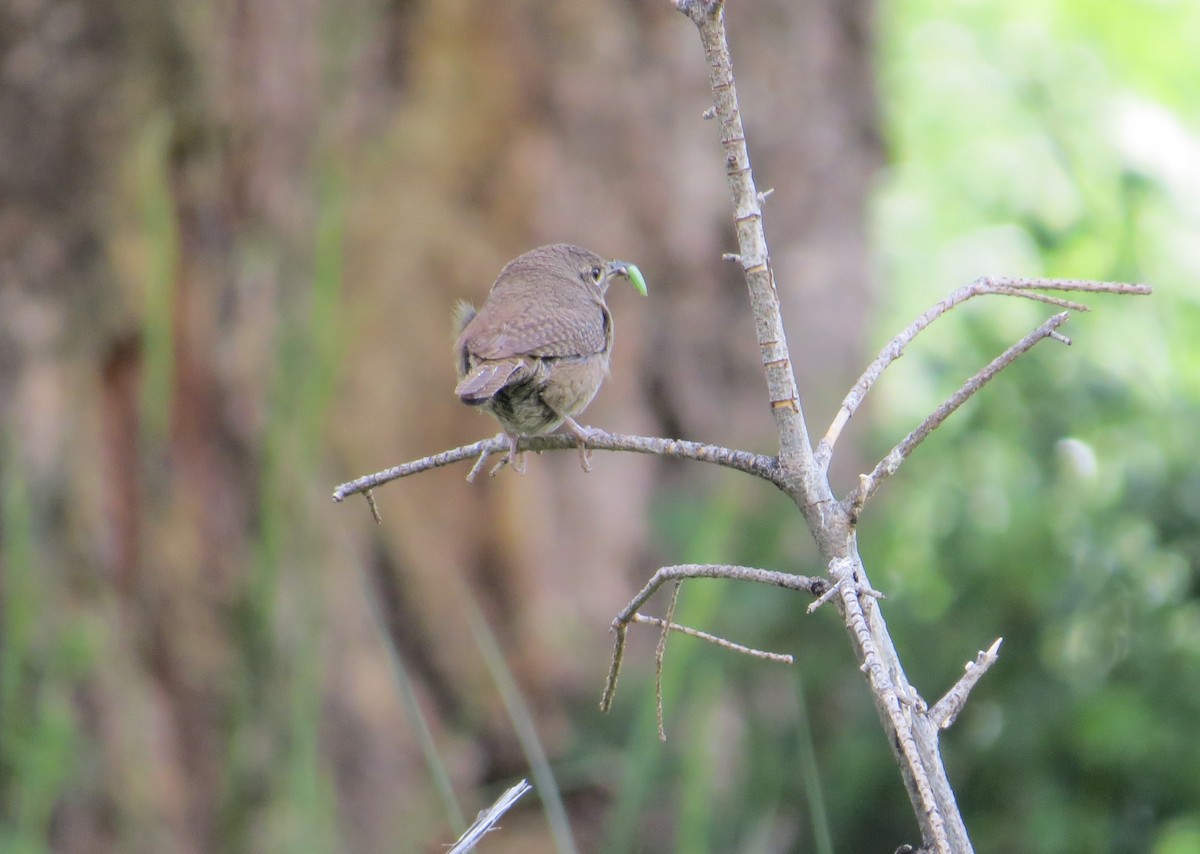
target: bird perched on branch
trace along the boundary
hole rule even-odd
[[[636,265],[603,258],[576,245],[556,244],[536,248],[512,260],[501,270],[480,310],[461,300],[456,309],[457,339],[455,349],[458,382],[455,391],[461,401],[489,412],[499,421],[510,442],[506,462],[520,472],[516,454],[520,437],[546,434],[564,424],[578,442],[583,468],[590,471],[586,446],[589,430],[573,420],[592,401],[608,371],[613,337],[613,320],[604,299],[611,278],[625,277],[645,296],[646,285]]]

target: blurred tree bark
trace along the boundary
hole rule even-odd
[[[466,485],[459,470],[387,490],[382,527],[324,503],[330,483],[496,430],[453,399],[449,315],[456,297],[479,300],[505,260],[534,245],[564,239],[640,263],[653,291],[648,304],[617,296],[614,375],[586,417],[598,426],[757,447],[772,437],[740,274],[719,257],[733,246],[715,133],[700,120],[709,94],[690,28],[665,1],[612,4],[398,0],[385,4],[279,0],[161,4],[143,0],[19,0],[0,10],[0,410],[8,429],[5,474],[28,483],[55,621],[90,613],[103,627],[94,665],[76,686],[76,721],[92,759],[55,804],[55,850],[270,850],[293,733],[281,735],[297,677],[288,589],[312,583],[322,592],[321,760],[337,796],[341,850],[379,850],[394,838],[396,804],[425,780],[390,684],[393,677],[347,554],[363,561],[393,639],[421,686],[464,788],[519,769],[523,762],[462,618],[461,590],[472,589],[486,608],[552,752],[571,730],[565,703],[594,696],[606,664],[608,621],[653,560],[645,529],[651,499],[670,469],[625,455],[602,456],[586,478],[569,455],[530,459],[528,475]],[[802,389],[818,421],[855,374],[869,280],[862,208],[879,153],[870,62],[873,3],[773,1],[740,9],[731,35],[761,182],[775,188],[765,211]],[[337,174],[345,238],[339,317],[341,373],[321,460],[281,476],[301,497],[279,509],[268,473],[283,336],[311,312],[323,169]],[[158,181],[167,199],[162,246],[147,236],[157,222],[137,212]],[[273,514],[285,513],[285,541],[313,528],[320,550],[268,545]],[[289,567],[302,556],[319,569],[308,582]],[[154,253],[167,259],[162,284],[153,285]]]

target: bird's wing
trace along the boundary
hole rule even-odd
[[[480,359],[505,359],[523,355],[546,357],[586,356],[604,352],[608,348],[611,319],[606,307],[598,301],[551,292],[516,301],[486,304],[479,314],[465,330],[461,340],[469,341],[469,351]]]

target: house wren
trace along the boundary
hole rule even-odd
[[[608,372],[614,325],[604,297],[611,277],[619,276],[629,279],[644,296],[646,285],[636,265],[605,259],[575,245],[555,244],[536,248],[514,259],[503,268],[479,311],[464,301],[456,309],[457,340],[455,346],[458,383],[454,391],[464,403],[484,409],[499,421],[510,441],[506,462],[518,471],[517,448],[520,437],[545,434],[564,424],[578,441],[584,470],[589,470],[586,447],[589,431],[573,419],[591,402]]]

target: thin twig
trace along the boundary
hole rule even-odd
[[[752,657],[783,664],[794,664],[794,656],[788,654],[776,653],[749,647],[709,633],[675,623],[668,624],[663,618],[649,616],[636,613],[630,622],[647,624],[662,628],[666,627],[672,631],[702,640],[725,649]]]
[[[373,518],[376,524],[381,524],[382,521],[374,496],[372,489],[365,489],[363,494],[367,502]]]
[[[480,453],[477,460],[470,470],[466,478],[467,482],[474,482],[478,474],[484,467],[492,452],[490,446]],[[335,501],[337,499],[335,493]]]
[[[851,388],[816,451],[816,460],[823,467],[828,465],[837,439],[874,384],[889,365],[900,357],[913,338],[938,318],[958,305],[976,296],[995,294],[1014,296],[1050,304],[1076,311],[1088,311],[1087,305],[1036,292],[1042,290],[1130,295],[1144,295],[1152,293],[1150,287],[1138,284],[1066,279],[982,277],[957,290],[925,312],[889,342]]]
[[[1009,287],[996,287],[986,293],[1018,297],[1051,305],[1068,310],[1082,313],[1090,311],[1090,307],[1083,303],[1032,291],[1024,291]]]
[[[1005,368],[1040,341],[1053,336],[1057,327],[1065,323],[1070,316],[1068,312],[1061,312],[1052,317],[1020,341],[1013,345],[972,377],[932,413],[915,429],[891,450],[860,483],[846,501],[847,506],[859,506],[872,496],[886,479],[893,474],[919,444],[967,400]],[[1058,338],[1069,344],[1069,339]]]
[[[696,442],[666,438],[610,433],[589,427],[588,447],[595,450],[632,452],[705,462],[741,471],[780,485],[782,477],[776,458],[747,451]],[[489,455],[508,451],[508,439],[501,433],[493,437],[379,471],[340,485],[333,492],[333,501],[340,502],[349,496],[369,490],[394,480],[467,460],[477,460],[470,476],[475,474]],[[519,449],[540,452],[578,449],[576,438],[565,433],[521,439]]]
[[[658,732],[660,741],[666,742],[664,719],[663,686],[663,674],[666,644],[683,580],[677,580],[673,586],[666,616],[663,621],[661,634],[656,649],[656,705]]]
[[[447,854],[463,854],[472,851],[485,834],[491,831],[502,816],[526,793],[533,787],[523,778],[521,781],[504,792],[489,808],[480,812],[476,820],[458,840]]]
[[[964,706],[971,691],[975,685],[998,659],[998,651],[1004,638],[997,638],[987,650],[979,652],[975,659],[966,663],[964,674],[955,684],[929,711],[929,718],[939,730],[948,729],[954,722]]]

